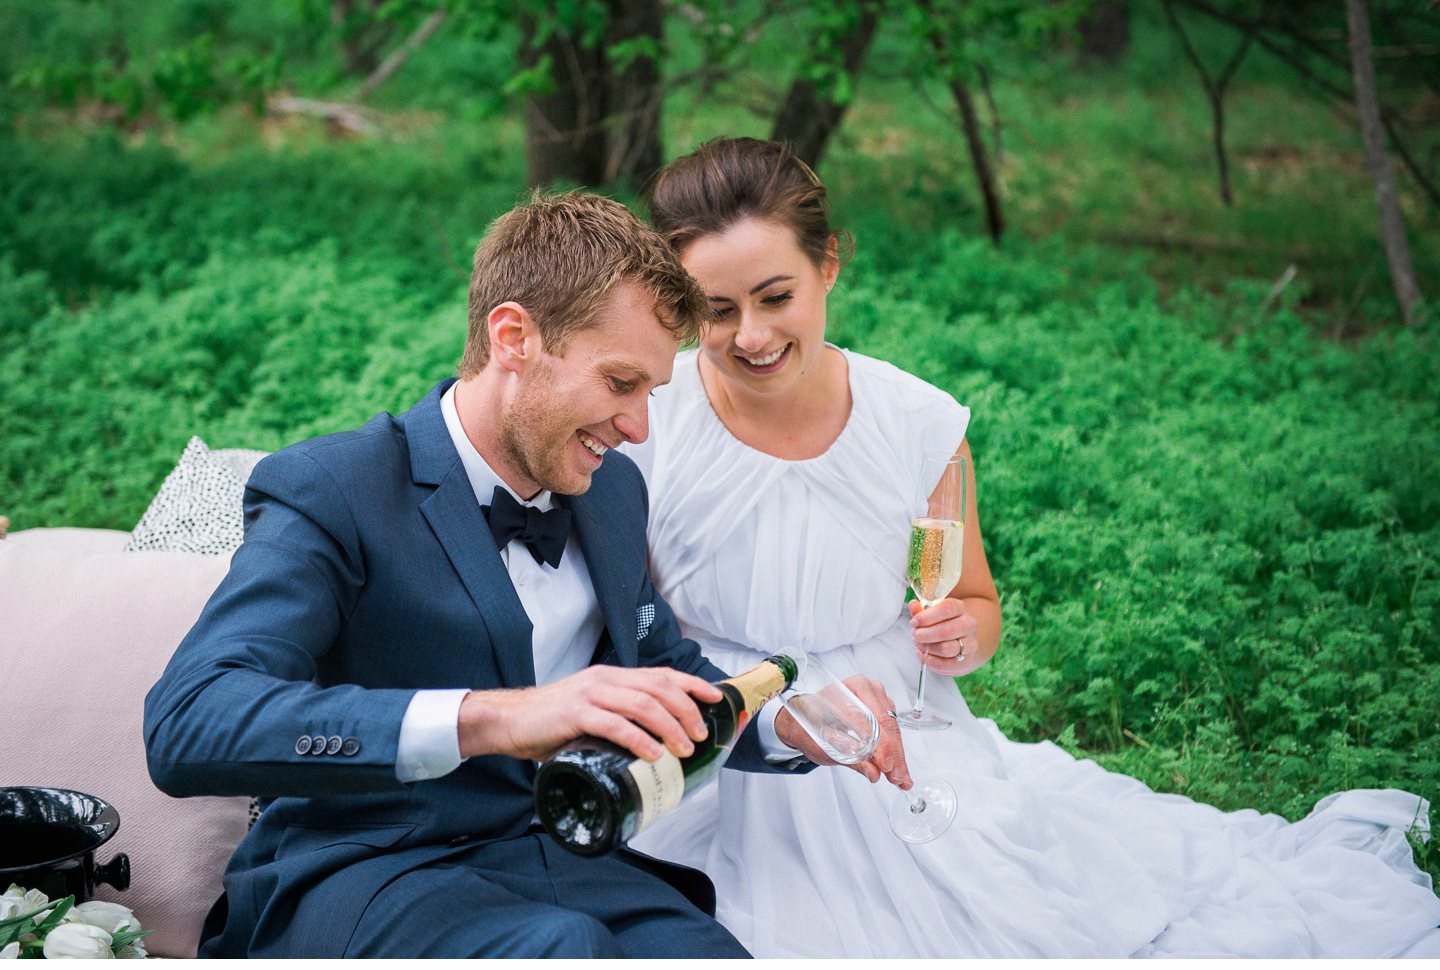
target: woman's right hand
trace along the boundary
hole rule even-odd
[[[880,724],[880,733],[875,749],[867,759],[847,766],[861,774],[873,783],[884,777],[902,789],[909,789],[913,784],[908,769],[900,727],[895,717],[895,705],[881,683],[861,675],[854,675],[842,681],[874,714]],[[791,748],[799,751],[815,764],[830,766],[838,764],[816,744],[788,711],[782,707],[775,721],[776,737]]]

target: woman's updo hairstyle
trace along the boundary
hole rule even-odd
[[[677,254],[694,240],[724,231],[745,218],[756,217],[779,222],[792,228],[800,247],[817,267],[822,264],[839,234],[830,228],[826,188],[811,168],[785,143],[746,138],[721,138],[704,143],[692,153],[674,160],[657,174],[648,191],[651,223]]]

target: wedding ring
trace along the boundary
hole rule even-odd
[[[885,712],[885,716],[888,716],[898,721],[898,716],[895,710],[892,709]]]

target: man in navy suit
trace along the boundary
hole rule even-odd
[[[499,218],[477,250],[470,292],[469,333],[459,371],[401,417],[382,414],[360,429],[292,445],[258,464],[247,485],[245,539],[226,576],[145,702],[145,730],[150,772],[157,786],[173,795],[259,794],[264,811],[226,870],[225,893],[208,918],[200,952],[214,956],[745,956],[742,947],[713,919],[714,891],[702,874],[624,850],[597,860],[569,855],[533,825],[533,764],[582,734],[606,738],[646,758],[688,753],[705,732],[695,703],[721,697],[709,682],[724,677],[680,631],[646,574],[644,484],[633,464],[609,448],[647,437],[647,394],[669,379],[678,342],[693,338],[708,313],[703,294],[661,240],[616,202],[574,193],[534,201]],[[742,734],[729,765],[749,770],[774,770],[800,753],[826,761],[788,718],[777,726],[773,714]],[[886,744],[869,774],[905,772],[897,744]]]

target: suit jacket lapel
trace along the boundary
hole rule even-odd
[[[535,686],[532,646],[532,627],[492,538],[467,475],[445,427],[438,401],[452,381],[443,382],[403,417],[411,455],[412,477],[417,483],[439,486],[421,502],[420,510],[445,551],[487,628],[504,687]]]
[[[625,579],[623,564],[618,560],[616,550],[624,548],[625,538],[616,531],[604,513],[602,500],[594,494],[596,490],[593,486],[590,492],[575,496],[556,496],[556,502],[572,510],[574,531],[585,557],[592,583],[613,648],[621,665],[631,667],[638,664],[638,651],[636,635],[635,594]]]

